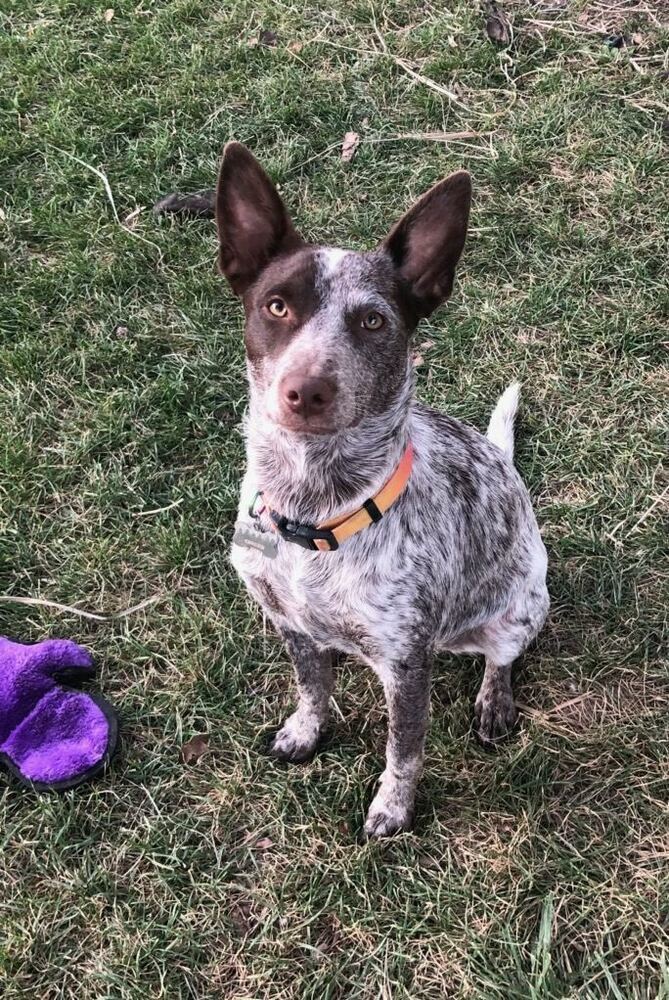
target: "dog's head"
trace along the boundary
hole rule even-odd
[[[236,141],[225,147],[216,196],[216,215],[219,238],[219,266],[235,293],[242,297],[246,315],[245,342],[254,403],[260,406],[264,416],[286,430],[298,433],[331,434],[355,426],[367,416],[378,415],[390,407],[409,377],[409,338],[419,319],[430,314],[452,291],[455,268],[465,243],[471,196],[470,174],[460,170],[435,185],[401,218],[376,250],[362,253],[307,244],[296,231],[272,182],[250,152]]]

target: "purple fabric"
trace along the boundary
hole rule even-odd
[[[110,706],[86,693],[61,686],[58,679],[78,681],[92,676],[94,672],[92,658],[86,650],[69,640],[51,639],[32,645],[21,645],[0,636],[0,755],[18,776],[29,783],[63,788],[79,783],[104,765],[114,748],[116,736],[116,720]]]

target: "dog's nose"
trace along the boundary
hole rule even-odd
[[[281,389],[282,400],[289,411],[305,418],[323,415],[334,399],[336,392],[336,388],[333,382],[322,377],[287,376],[283,381]]]

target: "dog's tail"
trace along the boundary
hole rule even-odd
[[[514,446],[514,423],[520,396],[520,383],[514,382],[507,388],[499,399],[491,416],[487,431],[487,437],[505,453],[511,461],[513,460]]]

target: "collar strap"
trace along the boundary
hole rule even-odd
[[[286,540],[315,551],[332,551],[337,549],[341,543],[364,528],[379,521],[404,490],[411,474],[414,454],[413,445],[409,443],[393,475],[375,496],[365,501],[360,508],[349,514],[323,522],[316,526],[292,521],[274,510],[268,496],[260,490],[249,509],[250,516],[257,518],[263,509],[267,510],[274,529]],[[257,502],[261,497],[264,505],[257,509]]]

